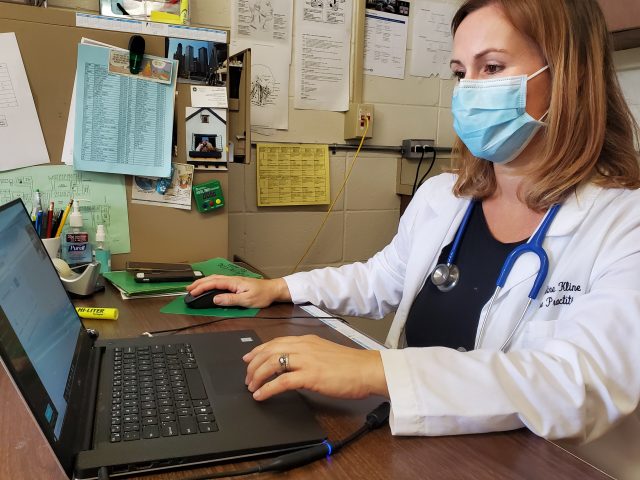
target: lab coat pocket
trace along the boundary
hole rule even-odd
[[[554,336],[556,327],[556,320],[549,320],[543,321],[537,320],[539,321],[530,321],[525,324],[521,335],[522,341],[522,346],[525,348],[535,348],[540,343]]]

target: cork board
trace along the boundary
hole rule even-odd
[[[83,36],[126,49],[132,34],[75,27],[75,11],[55,8],[42,8],[4,3],[0,3],[0,32],[15,32],[52,164],[60,164],[77,60],[77,46]],[[215,257],[228,257],[228,216],[226,207],[204,214],[199,213],[193,204],[191,211],[134,204],[130,204],[132,176],[125,176],[128,205],[128,218],[131,242],[131,254],[113,255],[112,262],[113,269],[123,269],[126,260],[181,262],[193,262]],[[190,105],[189,84],[178,84],[175,111],[177,122],[178,155],[172,161],[186,163],[184,108]],[[226,172],[195,171],[194,184],[204,183],[213,179],[219,180],[226,196],[228,181]],[[165,37],[145,35],[146,53],[164,57]]]

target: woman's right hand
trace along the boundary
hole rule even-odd
[[[214,297],[215,304],[219,306],[239,306],[251,308],[264,308],[276,301],[291,302],[291,297],[286,282],[281,278],[268,280],[245,277],[217,275],[213,275],[197,280],[185,288],[193,296],[197,296],[211,289],[227,290],[234,293],[219,294]]]

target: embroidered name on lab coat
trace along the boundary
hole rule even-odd
[[[562,281],[554,285],[550,285],[546,287],[542,301],[539,308],[547,308],[560,305],[569,305],[573,303],[576,294],[580,294],[583,293],[583,289],[581,285],[574,284],[567,281]]]

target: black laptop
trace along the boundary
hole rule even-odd
[[[96,478],[99,469],[105,466],[112,477],[123,475],[233,459],[241,459],[294,449],[322,442],[325,436],[302,397],[296,392],[286,393],[264,402],[255,402],[244,384],[246,368],[240,357],[261,342],[253,331],[231,331],[202,334],[95,341],[88,334],[67,295],[21,201],[16,200],[0,207],[0,355],[3,364],[20,391],[66,473],[79,479]]]

